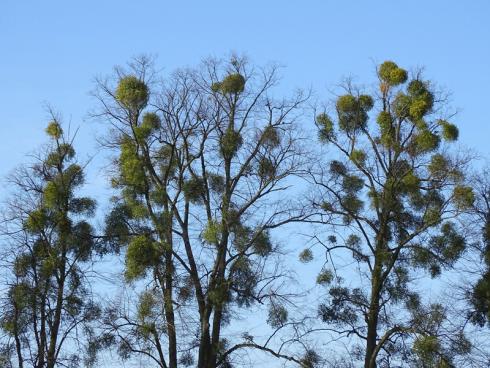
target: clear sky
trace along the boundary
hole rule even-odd
[[[453,106],[461,110],[456,120],[460,127],[462,144],[473,148],[490,158],[490,118],[488,111],[490,96],[490,0],[425,0],[315,1],[255,0],[239,1],[89,0],[78,1],[54,0],[0,0],[0,119],[0,177],[24,160],[24,155],[46,139],[42,131],[48,119],[43,103],[49,103],[64,114],[65,119],[81,129],[78,144],[86,153],[92,150],[91,134],[97,127],[87,119],[87,111],[95,105],[88,93],[92,88],[94,76],[108,74],[114,64],[123,64],[133,56],[143,53],[158,55],[158,64],[168,70],[183,66],[195,65],[205,56],[222,56],[234,51],[247,54],[254,62],[276,61],[284,65],[284,86],[313,86],[319,96],[328,96],[328,91],[342,76],[355,75],[362,81],[371,81],[374,63],[390,58],[404,67],[425,66],[427,75],[452,92]]]
[[[44,131],[48,117],[43,104],[48,103],[63,114],[65,121],[80,129],[77,145],[85,156],[94,152],[93,133],[100,127],[87,118],[87,113],[96,103],[89,95],[95,76],[109,74],[113,65],[126,63],[132,56],[144,53],[158,56],[158,65],[169,71],[178,67],[195,65],[206,56],[226,56],[232,51],[247,54],[252,61],[259,63],[274,61],[284,65],[284,88],[313,86],[318,97],[329,97],[328,90],[344,76],[355,75],[362,82],[371,82],[375,63],[390,59],[405,68],[424,66],[428,77],[452,92],[452,106],[460,111],[455,121],[460,128],[460,143],[490,159],[490,0],[369,0],[302,0],[257,0],[235,1],[213,0],[174,1],[154,0],[78,0],[0,0],[0,174],[2,178],[18,164],[27,160],[25,155],[46,141]]]

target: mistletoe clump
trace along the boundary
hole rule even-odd
[[[244,91],[246,81],[243,75],[237,73],[233,73],[225,77],[221,82],[217,82],[212,84],[211,89],[215,92],[221,91],[224,94],[238,94]]]
[[[368,113],[373,107],[374,103],[372,97],[368,95],[361,95],[357,97],[350,94],[349,94],[338,97],[336,104],[339,124],[340,129],[348,133],[352,133],[365,128],[368,120]]]
[[[238,151],[243,143],[243,139],[240,132],[234,130],[229,127],[222,136],[220,142],[220,148],[223,158],[229,159],[233,157]]]
[[[149,97],[149,90],[147,85],[141,80],[135,76],[130,75],[122,78],[120,80],[115,93],[115,97],[119,103],[128,109],[133,110],[141,110],[147,105]]]
[[[407,78],[407,72],[392,61],[385,61],[379,66],[378,74],[381,80],[389,86],[395,86],[406,82]]]

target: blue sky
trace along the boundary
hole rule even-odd
[[[84,157],[93,153],[96,146],[93,136],[101,127],[86,117],[88,112],[96,103],[89,95],[95,76],[109,74],[113,65],[126,63],[132,56],[144,53],[158,56],[158,65],[168,72],[178,67],[195,65],[206,56],[226,56],[232,51],[246,54],[256,63],[274,61],[283,65],[283,87],[285,92],[294,87],[313,87],[318,98],[329,96],[328,90],[344,76],[353,75],[361,82],[371,82],[375,63],[390,59],[407,68],[424,66],[428,77],[452,92],[452,106],[460,111],[455,121],[460,128],[460,143],[490,158],[490,113],[490,1],[424,0],[291,1],[267,0],[230,1],[98,0],[71,1],[51,0],[0,0],[0,7],[0,168],[1,179],[21,162],[29,161],[25,155],[47,140],[43,131],[49,119],[43,104],[48,103],[63,114],[65,122],[80,128],[77,144]],[[92,185],[104,186],[103,181],[91,175]],[[95,172],[102,164],[102,159],[97,161]]]
[[[0,148],[0,173],[2,177],[20,162],[25,161],[24,155],[45,140],[43,132],[48,117],[42,104],[48,103],[64,114],[65,120],[80,128],[78,146],[85,152],[92,152],[94,144],[91,136],[97,126],[87,118],[87,111],[95,105],[88,93],[93,87],[93,76],[108,74],[114,64],[123,64],[133,56],[143,53],[157,55],[159,65],[168,71],[181,66],[195,65],[202,57],[227,55],[231,51],[245,53],[257,63],[276,61],[284,65],[284,88],[295,86],[314,86],[318,96],[328,96],[328,91],[342,76],[355,75],[362,81],[371,82],[374,63],[390,58],[404,67],[425,66],[427,75],[452,92],[452,106],[461,110],[456,120],[460,127],[462,144],[474,148],[489,158],[490,118],[487,113],[490,81],[490,2],[486,0],[458,1],[454,0],[366,1],[277,1],[164,1],[150,0],[143,1],[102,0],[66,1],[55,0],[37,1],[1,0],[0,5],[0,135],[3,139]]]

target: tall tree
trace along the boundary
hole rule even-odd
[[[91,300],[85,265],[89,263],[96,248],[92,227],[87,220],[94,215],[95,203],[91,198],[77,196],[77,192],[84,182],[83,168],[75,162],[75,152],[71,142],[57,120],[53,119],[45,130],[51,140],[46,152],[32,165],[21,168],[9,180],[15,189],[15,194],[8,207],[5,232],[9,244],[3,249],[8,249],[2,261],[8,264],[9,277],[7,295],[2,307],[1,326],[7,337],[4,346],[14,345],[16,363],[9,363],[19,367],[52,368],[56,366],[71,366],[78,365],[91,333],[90,323],[99,315],[100,310]]]
[[[484,170],[478,178],[477,183],[476,200],[474,208],[477,220],[476,222],[480,228],[483,259],[485,266],[485,270],[476,284],[470,295],[470,301],[473,307],[471,314],[472,321],[478,325],[483,326],[490,321],[490,183],[488,180],[488,170]]]
[[[362,357],[365,368],[392,366],[398,360],[408,361],[419,367],[451,367],[458,354],[468,353],[469,345],[464,335],[446,329],[444,304],[432,302],[426,306],[419,290],[424,290],[423,283],[418,282],[420,269],[426,270],[433,279],[443,270],[451,268],[465,251],[465,240],[459,232],[457,217],[473,205],[474,193],[464,180],[465,158],[452,157],[442,141],[452,142],[458,139],[458,129],[443,115],[446,111],[445,97],[435,92],[434,84],[424,79],[420,71],[410,77],[406,71],[393,62],[387,61],[377,67],[378,89],[369,94],[347,82],[344,86],[344,93],[336,98],[333,115],[328,115],[326,110],[316,116],[320,141],[328,145],[332,159],[326,168],[314,166],[312,178],[320,193],[313,205],[325,212],[320,221],[330,226],[337,236],[332,235],[320,241],[334,260],[350,257],[341,270],[349,269],[346,275],[349,285],[345,285],[333,268],[324,268],[317,281],[328,288],[328,298],[320,305],[319,312],[323,321],[337,327],[338,332],[346,336],[355,336],[364,342]],[[444,339],[445,334],[451,336],[450,342]],[[309,254],[307,249],[302,258]]]
[[[306,215],[293,210],[292,202],[283,200],[294,176],[299,173],[304,160],[300,136],[293,126],[307,97],[300,92],[290,99],[275,100],[271,94],[277,82],[277,68],[253,69],[244,59],[233,57],[229,63],[209,59],[198,70],[177,71],[160,86],[146,59],[138,59],[129,72],[117,69],[115,86],[108,81],[100,81],[97,95],[102,107],[99,116],[107,117],[113,128],[108,144],[120,150],[114,168],[113,185],[119,192],[113,211],[107,218],[107,237],[118,247],[124,247],[126,281],[133,283],[143,279],[146,286],[136,308],[109,308],[108,332],[118,338],[120,349],[128,356],[135,353],[146,355],[161,367],[176,367],[178,363],[204,368],[229,367],[233,355],[246,348],[253,348],[300,363],[302,358],[288,355],[273,346],[275,333],[263,342],[230,322],[256,304],[269,304],[269,321],[275,332],[288,326],[286,305],[290,291],[283,288],[287,276],[275,257],[280,250],[271,237],[271,231],[290,222],[302,220]],[[237,339],[229,341],[223,338],[223,329],[228,325]]]

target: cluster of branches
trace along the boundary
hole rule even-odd
[[[301,367],[427,367],[488,366],[487,350],[473,345],[467,333],[470,327],[483,329],[489,317],[490,294],[488,240],[490,217],[488,184],[470,185],[466,174],[471,161],[467,155],[453,154],[449,146],[459,135],[446,110],[447,101],[420,72],[409,74],[390,60],[377,67],[377,89],[365,92],[349,82],[330,108],[315,114],[320,144],[328,147],[326,153],[311,148],[313,141],[300,125],[308,114],[309,94],[299,91],[287,98],[275,98],[278,76],[276,67],[260,68],[250,65],[245,58],[233,57],[229,61],[207,60],[195,69],[178,70],[163,81],[145,56],[122,68],[116,68],[112,77],[98,80],[94,95],[99,105],[94,116],[109,127],[102,144],[115,155],[108,171],[114,195],[99,234],[90,225],[95,216],[95,201],[76,195],[83,184],[83,167],[76,163],[73,142],[56,117],[48,124],[49,146],[32,165],[19,170],[10,178],[16,194],[5,210],[4,249],[5,288],[0,315],[1,366],[14,367],[100,366],[99,355],[114,350],[122,360],[138,360],[146,365],[167,368],[195,366],[200,368],[231,367],[266,359]],[[299,251],[273,237],[277,230],[301,228],[309,230],[312,245],[300,252],[300,262],[312,262],[314,248],[325,248],[327,258],[317,277],[321,299],[312,315],[304,305],[313,303],[309,294],[297,286],[286,252]],[[465,301],[455,317],[455,300],[435,300],[423,296],[428,281],[454,269],[467,252],[485,254],[482,271],[464,296]],[[123,289],[104,303],[92,293],[99,258],[124,258]],[[338,359],[327,353],[329,346],[348,348]],[[468,235],[467,221],[482,224]],[[321,344],[327,334],[334,342]],[[251,323],[265,325],[252,330]]]

